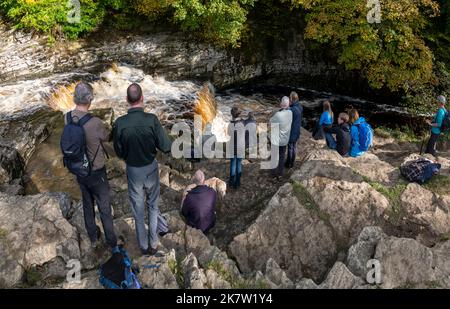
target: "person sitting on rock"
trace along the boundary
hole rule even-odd
[[[364,154],[367,150],[362,149],[362,147],[360,144],[360,128],[364,123],[365,125],[366,121],[364,117],[360,117],[358,111],[355,109],[351,109],[349,112],[349,121],[351,124],[350,135],[351,133],[351,145],[350,156],[353,157],[358,157]]]
[[[351,140],[350,127],[348,123],[349,121],[349,115],[346,113],[340,113],[338,119],[338,125],[331,127],[325,127],[324,132],[328,134],[336,134],[336,139],[332,137],[336,146],[335,148],[341,156],[347,156],[350,150],[351,144]]]
[[[431,135],[427,145],[426,151],[424,152],[431,154],[436,157],[436,143],[441,133],[441,128],[442,124],[447,112],[445,108],[446,100],[447,99],[443,96],[441,95],[437,97],[437,101],[439,109],[434,117],[434,122],[430,123],[431,129]]]
[[[330,149],[335,149],[336,147],[335,141],[331,133],[327,133],[324,128],[331,128],[333,124],[334,120],[334,114],[331,108],[331,104],[328,100],[323,103],[323,112],[320,118],[319,123],[319,127],[324,133],[327,145]]]
[[[205,184],[205,175],[201,170],[197,170],[194,175],[193,179],[196,186],[189,191],[184,199],[181,210],[182,215],[184,216],[188,225],[194,228],[200,229],[205,235],[214,227],[216,219],[216,213],[215,211],[217,194],[215,190]]]

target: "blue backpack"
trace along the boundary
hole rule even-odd
[[[359,140],[360,150],[363,151],[368,151],[371,146],[372,146],[373,142],[373,137],[374,133],[372,128],[369,123],[365,122],[356,125],[358,128],[359,136]]]
[[[74,122],[72,116],[72,112],[67,113],[67,123],[60,138],[60,145],[63,156],[63,163],[65,167],[67,167],[70,172],[80,177],[85,177],[90,175],[91,171],[91,163],[89,160],[87,152],[85,132],[83,127],[92,117],[93,115],[87,114],[81,118],[78,122]],[[98,150],[97,151],[93,160],[95,160]]]
[[[107,262],[100,266],[99,273],[99,281],[101,285],[107,289],[141,289],[141,286],[135,274],[135,270],[133,269],[131,260],[128,255],[125,249],[121,246],[116,246],[113,250],[113,255]]]

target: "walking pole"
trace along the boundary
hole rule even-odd
[[[426,136],[425,136],[422,141],[420,151],[420,155],[422,155],[424,143],[426,138]]]

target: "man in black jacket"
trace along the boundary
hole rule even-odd
[[[114,148],[118,156],[126,161],[126,170],[128,181],[128,191],[134,217],[138,242],[142,252],[145,255],[153,255],[157,252],[156,248],[158,243],[157,224],[159,210],[158,205],[160,190],[158,164],[155,158],[158,150],[168,154],[171,150],[171,142],[156,115],[144,112],[144,101],[141,87],[137,84],[132,84],[127,91],[127,100],[130,106],[128,114],[118,118],[115,123],[113,129]],[[148,232],[145,226],[145,205],[148,210]]]
[[[348,155],[351,145],[351,140],[350,127],[348,123],[349,119],[349,115],[346,113],[340,113],[338,119],[338,125],[331,127],[324,127],[324,132],[334,134],[336,134],[336,148],[337,152],[343,156]]]

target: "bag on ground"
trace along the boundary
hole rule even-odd
[[[169,226],[165,217],[159,211],[158,215],[157,226],[157,233],[159,234],[163,233],[167,233],[169,230]]]
[[[67,123],[64,128],[60,141],[60,145],[63,156],[63,164],[73,174],[80,177],[85,177],[90,175],[91,171],[91,163],[89,160],[87,152],[85,132],[83,126],[93,117],[89,114],[87,114],[81,118],[78,122],[74,122],[72,118],[71,111],[67,115]]]
[[[140,289],[141,286],[135,274],[135,272],[132,266],[132,263],[126,251],[122,246],[118,246],[113,250],[113,254],[109,260],[100,266],[99,275],[99,281],[101,285],[107,289]]]
[[[423,183],[429,180],[438,173],[441,167],[441,164],[435,163],[430,160],[426,159],[418,159],[405,164],[400,167],[401,174],[407,179],[411,182]]]

